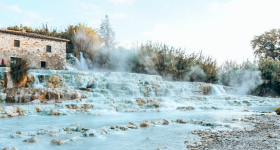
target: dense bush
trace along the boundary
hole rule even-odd
[[[11,64],[10,69],[10,74],[12,79],[15,84],[17,84],[21,82],[25,75],[26,76],[28,73],[29,68],[27,66],[27,60],[23,58],[22,59],[18,59],[16,60],[16,64]]]
[[[93,69],[99,70],[122,71],[141,73],[156,75],[161,75],[164,79],[168,80],[183,81],[194,81],[209,82],[213,83],[217,81],[217,72],[218,68],[215,60],[208,56],[203,56],[201,52],[197,54],[193,53],[189,55],[185,54],[185,50],[179,48],[171,47],[165,44],[159,43],[154,43],[149,42],[141,44],[140,46],[135,46],[131,49],[126,49],[121,47],[108,49],[109,48],[104,47],[95,52],[94,56],[92,60],[93,65]],[[198,68],[200,71],[198,72]]]
[[[260,59],[259,64],[259,68],[258,69],[260,70],[262,79],[264,80],[263,84],[262,84],[255,89],[254,94],[262,96],[275,96],[280,94],[280,61],[271,59]]]

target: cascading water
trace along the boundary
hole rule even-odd
[[[216,95],[225,95],[226,93],[226,92],[223,87],[224,86],[218,85],[212,85],[212,93]]]
[[[11,147],[16,147],[22,149],[65,149],[70,150],[81,149],[81,145],[83,145],[82,149],[122,149],[126,150],[135,149],[155,149],[168,147],[170,149],[186,149],[184,142],[186,138],[192,143],[199,141],[200,137],[190,134],[194,130],[207,129],[216,130],[210,126],[220,129],[226,129],[230,130],[246,126],[240,123],[231,122],[232,118],[239,118],[245,115],[255,113],[256,110],[263,111],[273,110],[272,108],[279,105],[279,99],[267,98],[252,96],[229,95],[230,87],[225,88],[221,85],[210,84],[197,82],[176,82],[164,81],[160,76],[129,73],[121,73],[115,72],[107,73],[103,72],[95,73],[95,72],[44,70],[30,70],[29,73],[33,75],[35,81],[33,87],[40,88],[47,87],[52,84],[59,88],[74,89],[78,89],[82,87],[84,91],[79,91],[83,96],[79,99],[68,101],[62,101],[57,104],[29,104],[27,105],[15,104],[8,106],[4,102],[0,107],[0,115],[6,115],[7,112],[14,109],[17,111],[22,109],[24,116],[17,118],[0,118],[0,124],[1,128],[0,137],[0,148]],[[212,95],[204,95],[203,87],[212,86]],[[33,143],[27,143],[22,141],[31,137],[36,137],[40,141]],[[59,146],[51,142],[54,139],[59,140],[63,140],[65,143]],[[187,123],[178,123],[178,119],[185,119]],[[39,76],[43,76],[47,79],[40,82]],[[50,116],[51,112],[57,112],[58,116]],[[146,128],[140,125],[144,123],[148,124]],[[18,130],[23,134],[16,134]],[[242,112],[245,108],[248,112]],[[168,125],[164,123],[168,120]]]
[[[75,68],[80,71],[88,71],[89,70],[88,65],[89,64],[87,64],[82,52],[80,52],[80,60],[75,57],[74,56],[75,62],[74,68]]]
[[[44,88],[44,86],[40,83],[39,79],[38,74],[34,74],[34,81],[33,88]]]

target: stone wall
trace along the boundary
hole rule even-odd
[[[0,32],[0,65],[3,58],[5,62],[5,65],[10,66],[11,59],[10,61],[10,57],[22,58],[26,57],[28,62],[28,67],[36,69],[42,69],[41,66],[41,61],[46,61],[47,65],[45,69],[62,70],[66,70],[66,42],[52,40],[46,39],[35,38],[31,37],[16,35],[9,34]],[[20,40],[20,47],[14,47],[14,40]],[[46,52],[46,48],[47,44],[51,46],[51,52]]]

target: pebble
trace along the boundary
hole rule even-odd
[[[39,139],[35,137],[31,137],[31,138],[24,140],[24,142],[35,142],[39,141]]]
[[[264,115],[262,114],[258,115],[254,114],[249,116],[246,116],[239,121],[242,123],[249,123],[253,125],[252,129],[245,128],[243,129],[237,129],[225,131],[215,131],[208,130],[202,131],[196,130],[191,133],[201,136],[201,144],[195,144],[197,145],[191,144],[187,145],[187,148],[194,149],[205,149],[209,150],[220,149],[275,149],[280,144],[278,144],[280,140],[277,138],[280,133],[280,125],[277,123],[278,119],[278,115]],[[231,120],[235,122],[235,119]]]
[[[57,143],[55,144],[61,145],[65,143],[63,140],[57,140],[55,139],[50,142],[55,143]]]

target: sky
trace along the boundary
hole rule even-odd
[[[175,47],[179,47],[186,49],[187,53],[197,52],[201,51],[205,54],[217,59],[219,64],[227,60],[235,60],[239,63],[247,59],[254,60],[253,50],[250,43],[253,38],[267,31],[280,28],[280,21],[279,17],[280,11],[280,0],[77,0],[30,0],[26,1],[20,0],[0,0],[0,28],[6,28],[6,27],[20,24],[35,28],[41,27],[43,23],[47,23],[51,27],[61,30],[65,29],[69,25],[82,23],[94,28],[98,28],[105,16],[108,15],[112,26],[115,32],[117,41],[119,46],[129,47],[134,43],[139,43],[149,41],[162,42]]]

